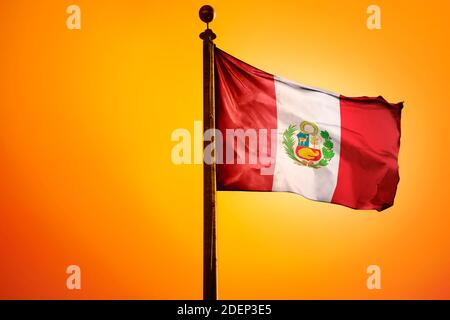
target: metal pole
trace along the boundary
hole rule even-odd
[[[203,300],[217,300],[217,269],[216,246],[216,215],[215,211],[216,193],[216,171],[215,158],[210,165],[203,162],[204,203],[203,207],[204,219],[203,254]],[[207,24],[207,29],[199,35],[203,42],[203,98],[204,102],[203,111],[203,130],[215,129],[215,102],[214,79],[214,45],[213,40],[217,37],[209,27],[209,23],[213,20],[215,15],[214,10],[211,6],[206,5],[201,8],[199,12],[200,19]],[[204,149],[209,143],[208,141],[204,141]]]

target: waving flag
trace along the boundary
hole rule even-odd
[[[373,209],[381,211],[393,205],[399,179],[398,168],[398,157],[400,142],[400,124],[402,103],[391,104],[381,97],[348,97],[315,88],[300,85],[257,69],[216,48],[215,53],[216,81],[216,128],[223,134],[223,144],[233,150],[225,155],[226,159],[217,165],[217,190],[264,191],[283,191],[292,192],[313,200],[334,203],[357,209]],[[257,144],[252,143],[252,139],[257,139]],[[260,155],[266,155],[265,160]]]

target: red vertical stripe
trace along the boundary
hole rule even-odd
[[[400,143],[400,124],[402,103],[394,104],[389,103],[381,97],[373,98],[365,97],[351,98],[340,96],[341,120],[341,133],[340,160],[337,185],[331,202],[358,209],[375,209],[380,211],[393,205],[394,198],[399,180],[398,167],[398,155]]]
[[[269,153],[273,149],[273,161],[277,145],[270,146],[270,129],[276,129],[277,123],[277,117],[275,87],[273,75],[268,74],[245,63],[216,48],[215,54],[216,76],[216,128],[220,130],[224,137],[224,146],[228,143],[234,145],[232,141],[226,141],[226,129],[264,129],[268,130]],[[239,190],[272,191],[273,175],[261,175],[262,163],[250,164],[237,164],[235,154],[235,164],[217,164],[217,184],[218,190]],[[248,159],[248,141],[246,141],[246,159]],[[224,160],[226,155],[224,151]],[[259,152],[259,149],[254,151]]]

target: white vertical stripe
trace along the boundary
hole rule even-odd
[[[277,153],[272,190],[293,192],[310,199],[327,202],[331,201],[337,182],[340,153],[340,110],[339,95],[310,87],[303,86],[275,76],[275,85],[277,105],[277,128],[278,134]],[[320,131],[327,130],[334,145],[333,149],[335,155],[327,166],[316,169],[299,165],[288,156],[283,146],[283,132],[292,124],[298,129],[302,121],[314,122]]]

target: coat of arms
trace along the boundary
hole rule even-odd
[[[287,154],[296,164],[317,169],[328,165],[330,161],[334,156],[333,145],[332,139],[327,131],[320,131],[316,124],[308,121],[302,121],[297,129],[295,125],[291,125],[283,132],[283,145]]]

